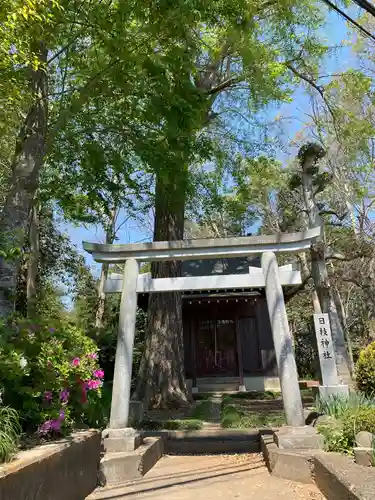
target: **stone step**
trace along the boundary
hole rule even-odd
[[[258,453],[260,450],[260,444],[259,431],[255,429],[244,430],[236,429],[207,428],[200,431],[160,431],[151,435],[163,436],[165,449],[166,453],[173,455],[193,454],[197,454],[252,453]],[[143,435],[150,435],[150,433],[146,433]]]
[[[228,383],[239,384],[241,378],[237,377],[223,377],[219,376],[217,377],[207,377],[197,378],[197,385],[214,384],[226,384]]]
[[[239,383],[207,383],[203,384],[198,384],[198,393],[211,393],[215,394],[236,393],[239,391]]]
[[[200,438],[202,439],[168,440],[166,448],[166,453],[173,455],[184,455],[195,454],[199,455],[230,454],[235,454],[260,453],[260,445],[259,441],[241,440],[233,440]]]
[[[118,484],[121,484],[127,481],[139,479],[149,471],[163,455],[165,440],[159,437],[144,437],[143,442],[135,451],[115,452],[105,453],[101,460],[99,470],[99,482],[101,486],[111,487]]]

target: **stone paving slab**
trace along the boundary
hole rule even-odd
[[[261,456],[257,454],[246,455],[169,456],[165,456],[158,463],[144,478],[139,481],[130,483],[118,488],[96,490],[87,500],[131,500],[135,499],[156,500],[209,500],[213,499],[238,500],[324,500],[324,498],[315,486],[299,484],[293,482],[270,476]]]

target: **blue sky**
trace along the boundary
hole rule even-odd
[[[297,132],[301,129],[306,118],[305,113],[308,109],[309,104],[305,89],[301,86],[294,94],[292,103],[285,104],[278,108],[268,109],[264,114],[265,119],[272,119],[277,115],[283,117],[293,117],[289,120],[283,120],[283,129],[284,133],[283,142],[288,143],[294,138]],[[83,227],[75,227],[70,224],[64,224],[60,227],[70,236],[72,242],[85,257],[87,263],[95,275],[99,275],[100,265],[95,263],[88,254],[83,251],[82,246],[82,241],[103,241],[103,234],[101,230],[94,227],[85,228]],[[348,47],[343,47],[333,56],[327,57],[324,63],[324,74],[332,74],[344,71],[355,66],[355,58]],[[339,17],[336,13],[330,13],[328,19],[327,24],[322,34],[330,46],[339,45],[347,36],[348,28],[344,20]],[[136,222],[131,221],[118,233],[119,243],[127,243],[151,240],[151,226],[146,228],[141,227]],[[288,148],[286,152],[276,151],[276,157],[285,164],[296,152],[292,148]],[[358,12],[358,8],[353,8],[347,11],[354,17]]]

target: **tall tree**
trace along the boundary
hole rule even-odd
[[[186,129],[186,110],[173,110],[176,117],[170,117],[175,133],[183,137],[187,145],[201,136],[212,137],[213,127],[221,107],[220,98],[225,93],[242,103],[246,102],[250,108],[285,98],[285,83],[291,83],[291,75],[302,75],[307,68],[314,66],[317,56],[321,56],[323,48],[311,34],[308,28],[317,27],[320,21],[318,13],[310,3],[286,1],[275,4],[266,4],[257,1],[250,3],[230,3],[209,18],[202,29],[201,18],[193,33],[200,33],[194,65],[189,61],[190,68],[188,72],[180,67],[173,75],[181,86],[181,79],[185,77],[187,87],[199,97],[194,107],[195,113],[190,116],[196,120]],[[186,400],[182,358],[181,297],[177,294],[155,294],[150,297],[148,326],[149,330],[146,340],[146,349],[142,360],[136,396],[152,404],[163,405]],[[180,158],[172,148],[162,159],[165,165],[163,170],[157,169],[155,227],[154,240],[173,240],[182,238],[188,173],[193,157]],[[154,265],[153,273],[154,277],[179,276],[182,267],[176,262]],[[308,27],[307,36],[296,35],[301,25],[301,18]],[[191,74],[194,79],[192,88]],[[166,167],[168,175],[164,173]]]
[[[39,177],[47,149],[51,74],[55,67],[56,58],[66,49],[77,34],[75,27],[79,9],[76,1],[72,2],[43,0],[8,0],[2,3],[0,14],[1,31],[4,36],[0,50],[3,74],[5,78],[1,85],[4,92],[2,99],[9,104],[3,115],[7,127],[15,133],[14,150],[11,157],[7,188],[0,217],[0,230],[2,237],[2,244],[5,250],[23,247],[28,227],[31,208],[39,182]],[[19,264],[19,259],[2,259],[0,261],[0,314],[5,315],[14,309],[14,295]]]
[[[300,149],[299,156],[301,167],[301,180],[304,203],[309,223],[309,228],[322,227],[323,235],[314,242],[311,248],[311,261],[312,275],[320,305],[321,311],[329,314],[331,323],[333,344],[336,356],[336,363],[339,378],[343,384],[352,385],[351,368],[347,347],[344,328],[330,284],[326,262],[327,256],[327,249],[324,238],[324,228],[316,196],[317,193],[324,188],[325,175],[319,173],[317,164],[320,158],[324,157],[325,152],[321,146],[314,144],[309,144]]]

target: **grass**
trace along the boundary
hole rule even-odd
[[[198,419],[189,419],[163,420],[165,421],[159,420],[145,419],[140,423],[138,427],[144,430],[156,431],[163,430],[185,430],[189,431],[196,430],[201,430],[203,427],[203,421]]]
[[[259,391],[252,391],[250,392],[239,392],[231,395],[230,397],[237,399],[256,400],[272,400],[277,399],[278,395],[275,393],[271,391],[257,392]]]
[[[18,413],[14,409],[7,407],[0,407],[0,462],[4,462],[10,459],[12,455],[16,450],[20,438],[21,432],[21,428]]]
[[[269,411],[252,411],[250,408],[240,404],[244,402],[244,398],[225,396],[222,401],[221,414],[221,425],[225,428],[248,428],[271,427],[278,427],[286,423],[283,411],[273,410]]]

